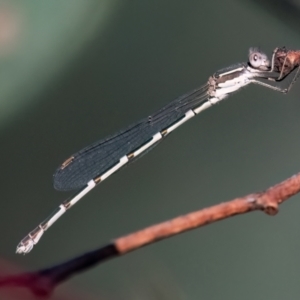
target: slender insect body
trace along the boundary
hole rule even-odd
[[[66,160],[57,170],[54,175],[54,187],[58,190],[66,191],[76,189],[80,189],[74,196],[66,200],[45,220],[22,240],[17,247],[17,253],[28,253],[40,239],[44,232],[70,208],[98,184],[130,162],[146,153],[177,128],[201,112],[226,98],[232,93],[251,83],[259,84],[277,91],[285,91],[277,85],[282,71],[278,66],[274,67],[276,61],[275,57],[278,52],[274,51],[271,65],[267,56],[256,48],[251,48],[249,52],[249,58],[247,63],[239,63],[218,71],[212,75],[204,85],[176,99],[155,113],[109,137],[101,140],[79,151]],[[292,82],[296,81],[298,74],[298,70]]]

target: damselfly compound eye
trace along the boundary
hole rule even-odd
[[[262,70],[268,70],[270,66],[270,62],[267,56],[267,55],[262,52],[257,48],[250,48],[249,51],[249,64],[254,68]]]

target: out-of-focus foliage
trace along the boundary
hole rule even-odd
[[[9,120],[12,121],[13,113],[21,110],[33,100],[37,100],[38,92],[58,80],[60,73],[72,60],[76,59],[76,55],[93,37],[95,33],[104,29],[116,6],[117,0],[66,0],[62,1],[10,0],[0,0],[0,125]]]

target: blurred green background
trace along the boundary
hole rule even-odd
[[[275,47],[284,45],[291,49],[299,49],[299,31],[253,2],[232,0],[216,1],[157,1],[92,0],[36,1],[1,0],[0,5],[0,160],[1,175],[0,202],[0,223],[1,257],[29,270],[47,267],[103,245],[112,239],[164,220],[269,187],[300,170],[300,83],[296,84],[288,95],[283,95],[259,86],[249,86],[181,127],[164,142],[140,160],[114,175],[89,194],[50,229],[30,254],[22,256],[14,254],[17,243],[71,194],[54,191],[52,184],[52,175],[58,165],[79,149],[148,115],[175,98],[204,83],[216,70],[234,63],[247,60],[249,46],[259,46],[270,55]],[[233,218],[165,240],[105,263],[73,278],[56,290],[56,296],[66,289],[85,294],[84,299],[189,299],[298,299],[300,292],[299,278],[300,224],[300,195],[280,206],[280,213],[273,219],[258,212]]]

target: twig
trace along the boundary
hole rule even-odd
[[[196,228],[237,215],[257,210],[261,210],[270,215],[275,215],[278,211],[279,204],[296,194],[300,192],[300,173],[297,174],[270,188],[263,192],[255,193],[210,207],[178,217],[173,219],[144,229],[120,238],[105,246],[93,251],[74,258],[68,261],[49,268],[33,272],[10,276],[0,278],[0,286],[20,286],[28,288],[36,295],[49,295],[56,286],[75,274],[114,257],[123,255],[138,248],[192,229]]]

